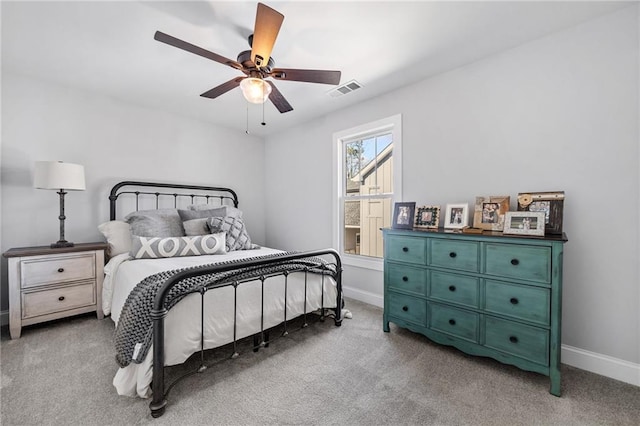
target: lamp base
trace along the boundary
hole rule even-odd
[[[73,247],[75,243],[62,240],[55,243],[53,243],[49,246],[52,248],[60,248]]]

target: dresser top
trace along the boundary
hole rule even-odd
[[[76,243],[73,247],[53,248],[49,246],[21,247],[23,248],[11,248],[2,255],[7,258],[18,257],[44,255],[79,252],[95,250],[106,250],[109,245],[105,242],[94,242],[92,243]]]
[[[448,229],[441,228],[435,229],[404,229],[382,228],[383,233],[390,232],[408,235],[428,235],[447,236],[451,235],[456,236],[461,236],[473,238],[493,237],[518,240],[534,240],[552,242],[567,242],[568,239],[565,233],[559,234],[548,234],[544,236],[517,235],[507,234],[496,231],[490,231],[486,230],[481,233],[465,233],[460,230]]]

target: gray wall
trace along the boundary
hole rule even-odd
[[[66,236],[69,241],[78,242],[103,241],[96,226],[109,219],[108,193],[113,184],[123,180],[145,180],[192,184],[207,184],[231,187],[237,191],[248,229],[256,243],[264,244],[264,143],[259,138],[173,115],[138,107],[96,94],[51,84],[23,76],[2,72],[2,151],[1,176],[2,224],[1,243],[3,252],[10,248],[49,244],[59,239],[59,205],[57,192],[34,189],[32,183],[34,160],[59,160],[85,165],[86,191],[70,191],[66,197]],[[6,260],[2,258],[1,310],[8,310]]]
[[[308,249],[332,245],[332,133],[399,113],[403,120],[403,199],[421,204],[472,203],[478,195],[511,195],[513,210],[518,192],[556,190],[566,191],[564,227],[569,239],[565,249],[563,317],[563,344],[637,364],[640,360],[640,304],[638,260],[639,160],[638,14],[635,6],[501,53],[332,114],[308,124],[267,138],[266,154],[267,198],[267,211],[266,234],[268,245],[292,249]],[[347,267],[344,284],[353,295],[382,295],[382,273]]]

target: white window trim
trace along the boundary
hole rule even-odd
[[[401,113],[393,116],[334,133],[333,138],[333,216],[333,245],[339,253],[343,264],[369,269],[383,271],[383,259],[345,253],[342,245],[344,229],[340,224],[340,218],[344,216],[343,205],[341,201],[344,178],[344,167],[339,167],[342,163],[342,146],[344,142],[365,136],[374,133],[379,133],[385,131],[391,131],[393,140],[393,157],[394,166],[393,170],[394,190],[391,201],[392,205],[396,202],[402,200],[402,124]]]

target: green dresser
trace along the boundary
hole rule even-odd
[[[550,393],[560,397],[561,304],[563,244],[567,241],[566,236],[528,237],[504,235],[500,233],[486,231],[480,235],[435,230],[430,231],[383,229],[384,241],[384,307],[383,330],[389,333],[389,322],[419,333],[436,342],[453,346],[469,354],[491,357],[501,362],[514,365],[522,369],[541,373],[551,377]]]

